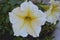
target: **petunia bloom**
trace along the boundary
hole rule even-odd
[[[50,0],[49,4],[50,2],[50,9],[49,9],[45,12],[47,15],[47,21],[52,23],[56,24],[56,21],[60,19],[58,19],[60,15],[60,2],[59,1],[51,0]]]
[[[10,21],[12,25],[13,31],[15,36],[20,36],[24,37],[28,36],[28,34],[34,37],[38,37],[40,32],[41,32],[41,26],[45,24],[46,20],[46,16],[41,10],[40,11],[36,5],[35,5],[30,1],[28,2],[27,1],[23,2],[20,6],[21,7],[18,7],[12,10],[12,12],[9,12],[9,15]]]

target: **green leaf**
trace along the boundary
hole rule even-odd
[[[7,13],[10,7],[8,4],[5,4],[3,7],[2,11],[4,12],[2,13]]]
[[[9,23],[9,17],[7,15],[5,22],[8,23]]]
[[[49,5],[39,5],[45,10],[47,10],[51,7]]]
[[[16,37],[12,40],[24,40],[24,39],[20,37]]]

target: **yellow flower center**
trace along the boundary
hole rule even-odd
[[[33,15],[32,14],[33,12],[29,9],[27,9],[26,12],[26,16],[16,15],[17,17],[23,19],[24,21],[29,23],[30,22],[31,22],[37,18]]]
[[[53,12],[57,11],[57,7],[59,6],[56,5],[52,5],[52,12]]]
[[[26,23],[31,27],[29,28],[32,28],[33,29],[31,24],[37,17],[33,15],[33,12],[29,9],[27,10],[26,11],[26,16],[16,15],[17,17],[24,20],[24,22],[21,27],[21,30],[23,28]]]
[[[31,21],[31,17],[27,16],[26,15],[25,20],[29,21],[30,19]]]
[[[25,15],[24,20],[27,22],[31,22],[37,18],[33,15],[32,16],[33,13],[31,9],[30,11],[29,7],[26,12],[26,17]]]
[[[58,5],[54,5],[53,3],[51,11],[53,15],[55,12],[60,12],[60,11],[58,7],[60,6]]]
[[[25,23],[29,23],[30,24],[32,22],[33,18],[29,16],[26,16],[24,19]]]

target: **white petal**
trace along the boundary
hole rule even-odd
[[[36,17],[36,18],[39,22],[40,20],[40,25],[44,25],[46,21],[46,17],[47,15],[40,10],[38,10],[32,14]]]
[[[23,2],[20,7],[21,7],[21,10],[26,10],[28,7],[29,3],[27,2]]]
[[[51,17],[47,18],[47,21],[52,23],[56,23],[56,19],[53,18],[55,17]]]
[[[30,28],[29,26],[27,30],[28,34],[30,34],[31,36],[33,36],[33,37],[39,37],[39,34],[41,30],[41,27],[38,27],[36,29],[33,28]],[[39,31],[37,32],[37,31]],[[37,29],[37,30],[36,30]]]
[[[15,36],[19,36],[26,37],[28,35],[26,31],[26,27],[20,28],[22,27],[17,24],[14,24],[13,27],[14,34]]]
[[[30,1],[29,2],[29,6],[32,11],[34,11],[38,10],[38,7]]]
[[[41,18],[34,20],[32,23],[32,25],[34,29],[37,36],[39,36],[39,34],[41,31],[41,26],[45,24],[46,20],[42,18]]]
[[[11,23],[16,24],[14,23],[18,23],[21,24],[23,21],[24,20],[20,18],[13,13],[11,12],[10,11],[9,16]]]
[[[44,13],[40,10],[40,13],[38,12],[38,7],[32,3],[30,0],[29,2],[25,2],[21,4],[21,7],[20,7],[22,11],[25,11],[25,14],[29,10],[31,11],[31,14],[32,14],[31,16],[34,15],[34,12],[35,14],[38,14],[39,16],[41,15],[39,15],[40,13]],[[39,14],[38,13],[39,13]]]
[[[13,24],[12,28],[13,27],[14,34],[15,36],[19,36],[26,37],[28,34],[26,30],[27,27],[24,22],[20,24],[18,23],[20,22]]]
[[[15,8],[11,11],[15,14],[19,13],[20,11],[20,7],[17,7]]]
[[[41,27],[39,22],[37,21],[35,21],[30,24],[29,25],[27,28],[27,30],[28,34],[29,34],[34,37],[39,37],[39,33],[41,32]]]
[[[11,12],[9,14],[10,22],[12,23],[13,27],[14,35],[19,36],[27,37],[26,36],[28,35],[26,31],[26,27],[24,27],[21,29],[22,26],[24,22],[24,20],[19,18]]]
[[[33,12],[33,15],[37,17],[38,18],[42,18],[42,17],[46,18],[46,14],[42,13],[44,12],[40,10],[37,10]]]
[[[26,11],[21,10],[21,7],[18,7],[14,9],[13,8],[12,13],[18,16],[26,16]]]
[[[21,10],[25,10],[29,8],[29,9],[33,10],[37,10],[39,8],[30,1],[29,2],[25,2],[21,4]]]
[[[20,36],[20,28],[17,24],[17,27],[16,25],[12,25],[13,31],[15,36]]]
[[[47,21],[52,23],[56,24],[57,19],[58,21],[59,15],[54,14],[56,15],[47,16]]]
[[[60,12],[56,12],[52,13],[50,9],[48,10],[44,13],[48,16],[46,18],[48,22],[50,22],[56,24],[57,19],[58,20],[60,19],[58,19],[60,14],[58,13]]]
[[[33,20],[31,24],[28,24],[31,26],[28,26],[27,30],[29,34],[33,36],[34,37],[39,37],[39,33],[41,32],[41,26],[45,24],[46,20],[42,18],[43,19],[39,19]]]
[[[32,26],[28,26],[27,29],[28,34],[34,37],[38,37],[41,30],[39,26],[39,30],[37,27],[36,29],[38,29],[38,31],[40,32],[36,33],[37,30],[34,29],[34,25],[32,28]]]

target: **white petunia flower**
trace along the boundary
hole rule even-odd
[[[40,11],[36,5],[34,5],[31,1],[27,2],[27,1],[23,3],[19,6],[21,7],[18,7],[12,10],[13,11],[9,13],[10,22],[12,23],[12,26],[14,33],[15,36],[20,36],[25,37],[29,34],[34,37],[38,37],[40,32],[41,32],[41,26],[45,24],[46,20],[46,16],[41,10]]]
[[[49,4],[50,2],[50,9],[49,9],[45,12],[47,15],[47,21],[52,23],[56,24],[56,22],[58,19],[60,15],[60,2],[58,1],[50,0]]]

